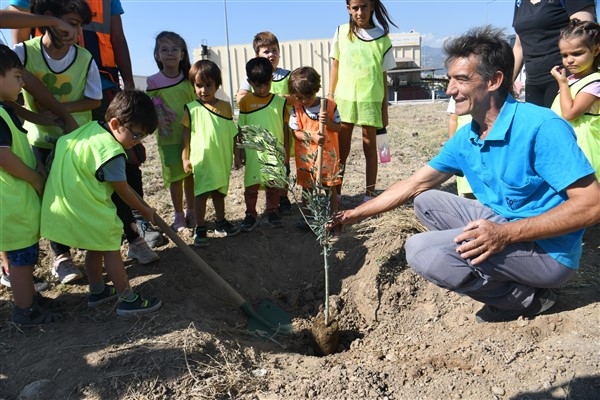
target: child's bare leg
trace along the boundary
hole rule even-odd
[[[363,151],[365,156],[366,172],[366,185],[365,196],[369,196],[374,197],[378,170],[378,155],[376,141],[376,128],[369,126],[362,126]]]
[[[85,257],[85,266],[88,278],[89,285],[94,286],[99,284],[103,282],[103,252],[93,251],[87,251]]]
[[[103,252],[104,256],[105,269],[109,277],[120,296],[124,295],[128,289],[131,290],[127,275],[121,255],[119,251],[107,251]]]
[[[206,207],[209,194],[207,193],[195,197],[195,203],[196,222],[196,226],[205,226]]]
[[[10,273],[10,279],[13,296],[14,304],[18,307],[23,309],[31,307],[33,302],[34,289],[33,282],[33,273],[34,265],[29,266],[20,266],[11,268]]]
[[[225,195],[215,190],[212,194],[212,198],[213,204],[215,211],[216,221],[222,221],[225,217],[225,202],[224,204]]]
[[[188,212],[191,210],[193,211],[195,207],[194,183],[193,174],[183,179],[183,189],[185,197],[186,205]]]
[[[344,167],[341,173],[342,180],[345,171],[345,167],[351,148],[351,140],[354,124],[350,123],[342,122],[340,132],[338,132],[338,137],[340,156],[340,165]],[[341,190],[342,182],[336,187],[338,188],[337,192],[341,194]]]
[[[174,209],[176,213],[183,212],[183,180],[179,180],[170,184],[169,188],[172,202]]]

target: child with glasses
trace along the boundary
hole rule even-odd
[[[157,310],[161,305],[161,301],[155,297],[145,298],[133,291],[129,284],[120,251],[122,224],[116,213],[116,207],[110,196],[115,192],[132,208],[138,210],[146,220],[153,222],[155,210],[144,204],[127,183],[125,171],[125,150],[134,146],[155,130],[158,124],[153,102],[145,93],[135,90],[126,90],[117,94],[107,109],[104,122],[93,121],[57,140],[53,164],[46,185],[42,203],[41,222],[41,236],[86,251],[85,264],[89,283],[88,306],[94,307],[118,298],[117,315],[139,314]],[[114,286],[105,284],[102,275],[103,265]]]

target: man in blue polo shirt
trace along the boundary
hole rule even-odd
[[[579,265],[584,228],[600,222],[600,186],[594,176],[594,170],[576,144],[575,136],[570,124],[548,110],[528,103],[519,103],[510,95],[514,60],[511,49],[502,31],[489,27],[475,29],[444,44],[449,80],[447,94],[455,99],[457,115],[472,115],[473,121],[462,128],[449,140],[438,155],[408,179],[397,182],[376,198],[354,209],[337,212],[334,218],[334,225],[346,224],[387,211],[413,200],[416,214],[429,231],[410,237],[405,244],[407,260],[415,272],[437,285],[468,296],[485,304],[476,314],[477,322],[496,322],[514,320],[520,316],[533,317],[555,305],[556,295],[551,289],[561,286],[572,277]],[[454,175],[466,175],[477,201],[433,189]]]

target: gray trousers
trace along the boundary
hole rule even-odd
[[[537,288],[555,288],[561,286],[571,278],[575,271],[559,263],[533,242],[516,243],[508,246],[501,252],[494,254],[474,267],[469,259],[464,259],[455,251],[458,246],[453,240],[468,222],[479,219],[485,219],[500,224],[508,222],[505,218],[496,214],[489,208],[477,201],[459,197],[449,193],[430,189],[416,197],[414,203],[416,215],[430,231],[414,235],[408,239],[405,245],[407,261],[416,273],[439,286],[468,296],[483,303],[507,310],[518,310],[530,305]]]

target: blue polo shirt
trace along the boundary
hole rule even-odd
[[[510,221],[539,215],[553,208],[567,200],[566,188],[579,179],[594,173],[594,170],[577,144],[575,134],[570,124],[550,110],[527,103],[518,102],[509,95],[485,140],[481,140],[478,135],[479,125],[475,121],[461,128],[445,145],[439,154],[430,161],[429,165],[438,171],[466,176],[477,199],[483,204]],[[581,241],[584,229],[564,235],[536,242],[551,256],[563,265],[573,269],[578,269],[581,252]]]

